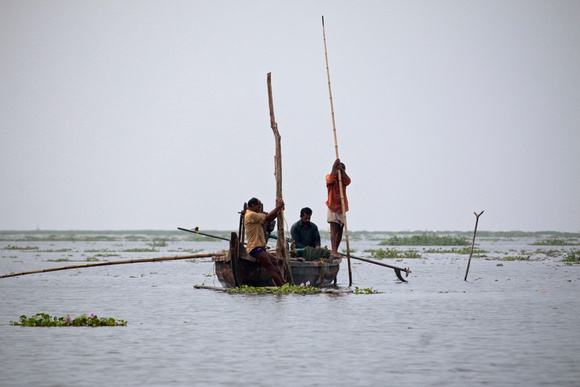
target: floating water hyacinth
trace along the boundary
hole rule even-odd
[[[261,294],[265,293],[276,294],[315,294],[327,292],[318,288],[310,286],[309,280],[306,284],[303,283],[299,285],[285,284],[279,287],[253,287],[244,285],[240,287],[227,290],[228,293],[256,293]]]
[[[100,318],[93,313],[87,316],[86,314],[73,318],[69,315],[62,317],[51,316],[45,313],[38,313],[30,318],[25,315],[20,316],[19,322],[11,321],[11,324],[18,326],[39,326],[44,327],[67,326],[88,326],[92,327],[103,326],[126,326],[128,321],[120,320],[110,317]]]

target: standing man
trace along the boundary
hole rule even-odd
[[[327,221],[330,225],[331,253],[333,257],[342,257],[338,251],[342,238],[344,226],[344,214],[342,213],[342,209],[340,189],[342,189],[345,207],[345,212],[348,211],[348,202],[346,194],[346,187],[351,183],[351,179],[346,173],[345,168],[346,170],[345,164],[340,162],[340,159],[336,159],[333,165],[331,173],[326,176],[326,182],[328,194],[328,200],[325,202],[328,208],[327,217]],[[338,171],[340,171],[341,175],[342,187],[339,186]]]
[[[315,248],[320,248],[320,237],[318,228],[315,224],[311,222],[312,211],[309,207],[301,208],[300,215],[300,220],[293,224],[291,228],[291,236],[294,241],[296,248],[304,248],[308,246]]]
[[[275,219],[279,211],[284,208],[284,201],[280,198],[275,208],[267,214],[263,213],[263,205],[260,200],[254,197],[248,201],[248,206],[244,218],[244,223],[247,240],[247,250],[251,256],[257,259],[269,272],[276,286],[281,286],[285,283],[276,257],[269,253],[266,249],[266,240],[264,226],[267,223]]]

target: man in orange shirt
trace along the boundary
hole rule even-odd
[[[348,211],[348,202],[346,194],[346,187],[351,183],[351,179],[346,173],[344,163],[340,163],[340,159],[336,159],[333,165],[331,173],[326,176],[326,182],[328,194],[328,200],[325,202],[328,208],[327,217],[327,221],[330,225],[331,253],[333,257],[342,257],[338,251],[342,238],[344,226],[344,215],[342,212],[342,207],[339,181],[338,176],[338,170],[341,173],[342,189],[345,207],[345,212]]]

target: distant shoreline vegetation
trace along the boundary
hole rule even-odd
[[[151,247],[158,247],[165,246],[167,242],[178,241],[193,241],[220,242],[220,240],[177,230],[37,230],[0,230],[0,241],[23,241],[38,242],[49,241],[84,242],[107,241],[151,242]],[[473,231],[349,231],[349,237],[354,239],[380,240],[383,245],[426,245],[455,246],[470,245],[473,235]],[[580,233],[549,231],[528,232],[524,231],[477,231],[477,238],[517,238],[526,237],[538,239],[534,244],[543,245],[565,245],[569,246],[580,245]],[[202,230],[202,232],[224,238],[229,239],[231,232],[237,232],[237,230]],[[320,229],[321,238],[329,239],[329,232]]]

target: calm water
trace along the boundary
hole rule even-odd
[[[383,262],[412,268],[408,283],[398,283],[392,270],[353,260],[353,285],[383,292],[370,295],[236,295],[192,288],[197,284],[219,286],[210,260],[132,264],[53,272],[0,279],[1,386],[142,385],[253,385],[366,386],[389,385],[427,386],[506,385],[527,386],[545,385],[580,386],[580,331],[577,326],[580,315],[580,265],[566,266],[561,255],[549,258],[537,252],[537,248],[565,253],[570,247],[532,247],[530,238],[481,238],[477,247],[488,251],[487,257],[520,256],[523,250],[531,252],[531,261],[501,261],[473,257],[467,283],[464,279],[468,256],[459,254],[425,253],[419,259],[387,260]],[[227,242],[170,241],[157,252],[139,253],[120,251],[148,247],[149,240],[100,242],[0,241],[0,274],[78,264],[98,254],[119,254],[101,259],[115,260],[186,254],[193,249],[209,252],[226,249]],[[84,327],[50,328],[14,327],[8,323],[23,314],[30,316],[40,312],[61,316],[88,313],[128,320],[128,327]],[[358,254],[379,242],[362,238],[350,242]],[[338,281],[341,288],[348,286],[347,265],[344,259]],[[18,251],[7,246],[27,247]],[[50,261],[66,258],[72,262]]]

